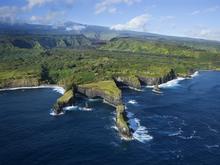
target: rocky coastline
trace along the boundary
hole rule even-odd
[[[96,98],[101,98],[105,101],[103,102],[115,107],[116,113],[116,125],[118,129],[119,132],[123,138],[127,140],[131,140],[132,138],[132,134],[133,130],[129,127],[129,124],[127,120],[127,115],[125,109],[125,107],[122,101],[122,93],[120,89],[124,87],[124,86],[128,87],[132,89],[136,89],[140,90],[141,89],[141,85],[158,85],[164,83],[165,83],[178,77],[177,76],[175,72],[172,68],[168,73],[161,77],[151,78],[147,77],[135,76],[121,76],[113,77],[113,80],[103,81],[92,83],[80,85],[78,85],[70,91],[68,91],[62,96],[57,101],[54,105],[54,113],[58,115],[63,112],[63,108],[66,106],[73,104],[75,96],[76,93],[80,94],[86,97],[91,99]]]
[[[167,82],[177,78],[177,75],[172,68],[168,73],[160,77],[149,77],[137,75],[133,76],[114,76],[111,80],[95,82],[87,84],[77,85],[74,84],[71,89],[67,90],[61,97],[57,99],[56,103],[53,106],[53,115],[57,116],[64,113],[64,109],[66,106],[70,106],[74,104],[76,95],[79,94],[91,99],[96,98],[102,98],[104,103],[106,103],[111,106],[115,107],[116,113],[116,125],[120,134],[124,139],[128,140],[132,140],[132,134],[133,130],[129,126],[127,115],[122,99],[122,93],[121,88],[127,87],[134,90],[141,90],[142,85],[148,86],[159,85]],[[12,88],[6,88],[0,89],[0,91],[3,90],[29,89],[36,88],[56,88],[56,85],[40,85],[40,83],[33,80],[34,81],[18,81],[22,83],[10,83],[5,87],[14,87]],[[193,71],[188,71],[189,73],[183,77],[191,77]]]

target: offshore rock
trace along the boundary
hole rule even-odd
[[[128,125],[127,120],[127,118],[124,105],[122,104],[117,106],[116,107],[116,125],[118,129],[120,134],[121,134],[123,138],[127,140],[131,140],[132,139],[132,135],[131,130]]]

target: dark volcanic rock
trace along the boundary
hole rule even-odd
[[[84,95],[89,98],[101,97],[102,98],[108,103],[114,106],[118,105],[122,103],[122,99],[120,95],[120,97],[106,94],[105,92],[100,90],[91,88],[91,89],[78,86],[77,88],[77,92]]]
[[[172,68],[169,73],[161,77],[151,78],[153,77],[147,77],[139,76],[139,79],[143,85],[151,85],[149,86],[160,84],[165,83],[176,78],[177,77],[175,72]]]
[[[126,86],[130,88],[139,89],[141,89],[141,84],[139,80],[136,76],[118,76],[113,78],[117,85],[117,86],[121,87]]]
[[[59,98],[55,104],[54,105],[53,110],[54,114],[58,115],[59,114],[63,112],[63,108],[67,106],[69,106],[73,104],[75,95],[74,96],[74,91],[72,90],[68,90],[70,91],[65,92],[65,94]]]
[[[128,125],[127,120],[127,118],[124,105],[122,104],[117,106],[116,107],[116,124],[118,128],[118,129],[122,136],[128,140],[131,140],[132,139],[132,135],[131,130]]]

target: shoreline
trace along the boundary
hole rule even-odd
[[[0,89],[0,92],[5,91],[21,90],[27,89],[25,90],[36,89],[54,89],[60,93],[62,94],[66,91],[65,90],[63,87],[56,85],[41,85],[39,86],[22,87],[18,87],[4,88]]]
[[[24,87],[26,86],[20,87],[14,87],[4,88],[0,89],[0,92],[3,91],[20,90],[25,89],[59,89],[65,91],[65,90],[62,86],[54,85],[38,85],[40,86],[36,86]],[[218,70],[199,70],[199,71],[195,71],[194,73],[190,75],[191,77],[192,78],[196,76],[197,76],[197,73],[198,75],[200,71],[216,71]],[[128,86],[129,87],[125,87],[123,88],[128,88],[132,90],[139,91],[143,91],[143,90],[135,88]],[[175,80],[179,78],[182,79],[182,78],[187,79],[184,77],[177,77],[176,79],[172,79]],[[154,86],[145,86],[148,88],[152,88]]]

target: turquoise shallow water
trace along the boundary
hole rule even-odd
[[[123,98],[126,105],[131,124],[135,129],[135,139],[129,142],[123,141],[114,128],[114,109],[98,100],[90,100],[89,104],[93,107],[92,111],[85,111],[83,107],[85,99],[78,98],[78,107],[70,108],[64,115],[56,117],[50,115],[50,109],[53,104],[60,94],[50,89],[40,89],[8,91],[0,92],[0,164],[6,165],[7,164],[45,164],[57,165],[64,164],[86,164],[90,165],[95,164],[127,164],[131,165],[154,164],[220,164],[220,72],[213,72],[200,72],[199,75],[191,79],[186,79],[178,82],[174,81],[162,86],[163,95],[157,95],[152,92],[150,88],[145,88],[140,92],[127,89],[123,90]]]

